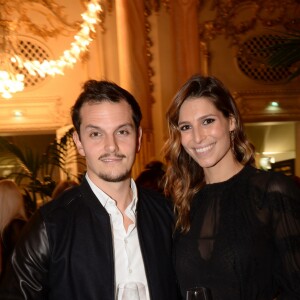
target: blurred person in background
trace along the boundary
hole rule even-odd
[[[77,186],[79,185],[77,181],[68,179],[67,180],[63,180],[59,182],[58,183],[54,189],[52,193],[51,198],[54,199],[58,197],[60,195],[66,190],[67,190],[72,187]]]
[[[165,172],[165,168],[164,164],[160,161],[156,160],[152,160],[154,161],[150,161],[145,167],[145,170],[142,171],[136,179],[136,184],[145,188],[150,189],[157,191],[161,193],[163,192],[163,179]]]
[[[0,280],[3,274],[6,267],[7,262],[11,255],[17,240],[18,240],[20,233],[27,221],[24,200],[23,196],[19,188],[15,182],[11,180],[7,179],[2,179],[0,182],[0,235],[1,233],[0,242]]]

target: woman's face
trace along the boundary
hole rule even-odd
[[[180,109],[178,125],[181,135],[181,143],[185,150],[204,170],[219,167],[230,167],[232,162],[234,161],[234,156],[231,149],[230,132],[235,129],[235,125],[234,118],[225,118],[222,112],[218,110],[212,102],[207,98],[202,97],[198,98],[192,98],[185,100]]]

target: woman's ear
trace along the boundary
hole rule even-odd
[[[82,144],[80,140],[80,138],[76,130],[75,132],[74,130],[73,135],[73,140],[76,146],[78,152],[81,156],[85,156],[85,152]]]
[[[236,120],[234,116],[232,115],[230,115],[229,118],[229,130],[230,132],[235,130],[236,128]]]

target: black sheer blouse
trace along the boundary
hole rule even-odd
[[[261,171],[247,165],[236,175],[227,181],[219,183],[206,185],[195,197],[191,209],[191,230],[186,234],[175,233],[175,264],[182,295],[185,300],[186,290],[193,287],[204,286],[211,289],[213,296],[213,300],[270,300],[280,295],[279,299],[300,299],[300,189],[290,178],[278,173]]]

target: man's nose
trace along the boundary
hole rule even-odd
[[[106,136],[105,139],[105,150],[108,152],[114,152],[116,151],[118,147],[117,142],[114,136]]]

